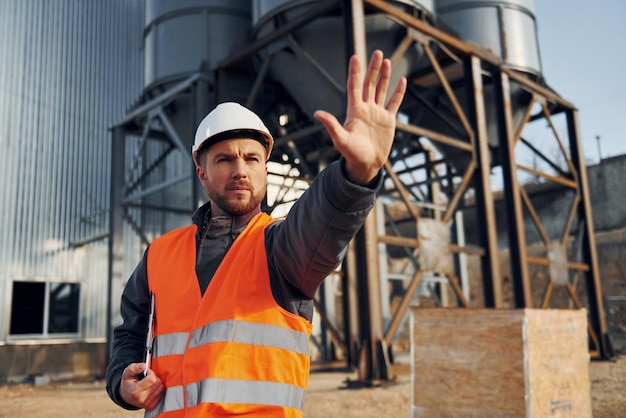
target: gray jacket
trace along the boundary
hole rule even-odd
[[[298,314],[311,321],[313,314],[313,304],[312,299],[320,284],[343,260],[348,244],[362,225],[374,202],[376,192],[382,183],[381,173],[369,186],[362,186],[349,182],[344,173],[344,163],[342,159],[331,164],[317,176],[315,180],[294,205],[285,219],[273,223],[266,229],[265,238],[271,288],[277,303],[290,312]],[[146,269],[149,247],[127,283],[122,294],[120,311],[123,322],[114,331],[114,342],[106,373],[107,391],[113,401],[126,409],[138,409],[123,401],[119,393],[122,372],[131,363],[143,361],[150,300]],[[191,218],[198,227],[196,235],[196,271],[199,282],[199,290],[203,294],[230,245],[251,219],[258,211],[239,217],[225,217],[211,218],[208,203],[198,209]]]

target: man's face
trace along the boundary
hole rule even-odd
[[[231,215],[244,215],[254,210],[261,204],[266,192],[267,169],[266,162],[266,150],[260,142],[250,139],[232,139],[223,141],[211,146],[200,158],[200,166],[196,167],[197,174],[211,201],[214,215],[220,215],[219,210]]]

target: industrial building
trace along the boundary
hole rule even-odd
[[[115,0],[104,2],[9,0],[0,2],[0,197],[0,313],[0,382],[24,381],[43,375],[56,379],[100,375],[106,363],[111,330],[119,321],[118,304],[123,285],[151,239],[188,222],[192,211],[206,199],[197,181],[189,150],[196,124],[217,103],[232,100],[249,106],[261,116],[277,140],[269,164],[267,211],[280,217],[319,171],[338,155],[312,114],[315,109],[329,110],[342,119],[346,59],[355,52],[363,57],[380,48],[392,59],[393,78],[408,77],[409,87],[377,207],[352,247],[341,270],[323,286],[316,301],[319,327],[311,342],[320,361],[341,359],[358,371],[358,383],[385,380],[413,304],[425,297],[438,307],[535,308],[586,308],[589,322],[588,347],[591,357],[608,359],[614,356],[602,286],[604,273],[598,257],[592,202],[603,199],[591,188],[579,137],[576,107],[551,89],[543,76],[532,0],[486,2],[454,0],[256,0]],[[562,202],[545,217],[525,184],[530,176],[563,189]],[[532,124],[551,125],[561,158],[558,164],[532,137]],[[524,166],[517,159],[521,148],[537,157],[537,166]],[[556,131],[554,119],[566,120],[567,132]],[[542,270],[543,283],[534,282],[536,269]],[[623,212],[609,229],[619,229]],[[494,175],[501,193],[494,197]],[[613,166],[607,161],[596,173]],[[611,309],[622,309],[615,298]]]
[[[141,31],[144,6],[142,1],[81,2],[57,1],[0,1],[0,163],[1,167],[0,186],[0,290],[0,382],[23,381],[45,373],[58,380],[78,375],[99,374],[105,353],[107,318],[108,223],[110,164],[110,125],[124,114],[141,89],[143,60]]]

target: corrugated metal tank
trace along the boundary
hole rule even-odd
[[[106,336],[107,250],[109,191],[110,124],[124,115],[125,109],[141,90],[143,66],[141,30],[143,13],[143,0],[114,0],[99,2],[16,0],[1,0],[0,5],[0,195],[0,314],[0,344],[45,344],[51,340],[58,342],[103,342]],[[14,282],[51,283],[51,288],[59,289],[58,283],[80,284],[79,331],[68,335],[45,334],[9,336],[10,319],[18,307],[12,305]],[[6,379],[5,369],[0,366],[0,380]],[[16,362],[14,372],[21,370]]]
[[[345,77],[347,68],[345,38],[345,22],[342,16],[332,14],[319,17],[293,32],[293,44],[286,40],[265,49],[260,56],[264,59],[271,55],[269,76],[283,85],[305,113],[311,116],[315,110],[323,109],[339,115],[345,111]],[[253,17],[253,37],[259,39],[271,33],[275,28],[275,22],[288,23],[308,12],[320,2],[309,0],[260,0],[254,2]],[[388,55],[392,53],[400,41],[404,28],[382,13],[368,13],[366,17],[365,29],[368,56],[374,49],[382,49]],[[423,59],[420,46],[415,46],[395,65],[392,77],[393,86],[399,77],[406,76],[420,66]],[[433,8],[432,1],[425,1],[391,1],[395,6],[406,11],[419,11],[431,16]]]
[[[503,60],[504,64],[511,68],[537,75],[541,74],[541,67],[534,10],[534,0],[481,1],[477,0],[436,0],[436,9],[438,17],[456,31],[461,39],[474,42],[489,49]]]
[[[145,48],[145,85],[147,90],[184,78],[192,74],[211,69],[231,52],[234,46],[247,42],[251,20],[251,0],[146,0],[144,36]]]
[[[189,94],[180,94],[170,99],[161,118],[150,123],[162,123],[156,130],[163,130],[163,119],[167,120],[169,135],[176,134],[175,142],[183,144],[183,152],[167,152],[172,143],[165,141],[132,141],[137,148],[130,153],[137,162],[136,176],[128,182],[140,182],[137,192],[161,185],[167,181],[188,175],[187,179],[142,198],[140,203],[148,207],[172,206],[172,202],[181,207],[194,208],[191,190],[200,186],[195,177],[188,176],[192,167],[191,150],[196,125],[215,99],[213,73],[211,72],[219,62],[233,52],[234,47],[247,44],[251,22],[251,0],[146,0],[144,23],[144,102],[157,97],[193,76],[202,74],[208,88],[198,94],[202,99]],[[150,240],[169,230],[189,222],[189,216],[174,212],[149,210],[138,211],[132,217]],[[140,168],[154,166],[153,170],[144,178]]]
[[[534,4],[532,0],[485,1],[475,0],[436,0],[435,4],[438,24],[448,28],[462,40],[472,42],[490,50],[501,59],[504,65],[522,73],[536,81],[541,81],[541,68],[534,12]],[[451,111],[452,107],[448,98],[440,89],[434,89],[427,95],[431,98],[436,108],[456,123],[444,122],[425,111],[411,115],[411,122],[442,133],[454,136],[464,130],[460,122]],[[492,150],[492,165],[499,165],[497,149],[500,143],[498,127],[498,111],[501,106],[496,102],[494,86],[484,79],[483,92],[485,98],[488,140]],[[510,93],[514,126],[518,126],[532,97],[519,86],[511,83]],[[467,110],[468,95],[465,87],[460,83],[453,89],[462,107]],[[439,144],[436,147],[444,154],[459,151]],[[457,167],[463,169],[467,159],[459,158]]]

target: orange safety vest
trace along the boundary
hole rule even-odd
[[[196,252],[196,225],[175,230],[155,240],[150,246],[147,262],[148,284],[155,297],[155,332],[152,367],[167,389],[159,405],[153,411],[146,411],[145,416],[165,418],[184,417],[217,417],[249,414],[253,416],[274,417],[301,417],[310,369],[310,359],[308,343],[312,326],[307,320],[280,307],[276,302],[271,292],[264,235],[265,227],[274,220],[264,212],[254,217],[232,244],[202,297],[195,270]]]

